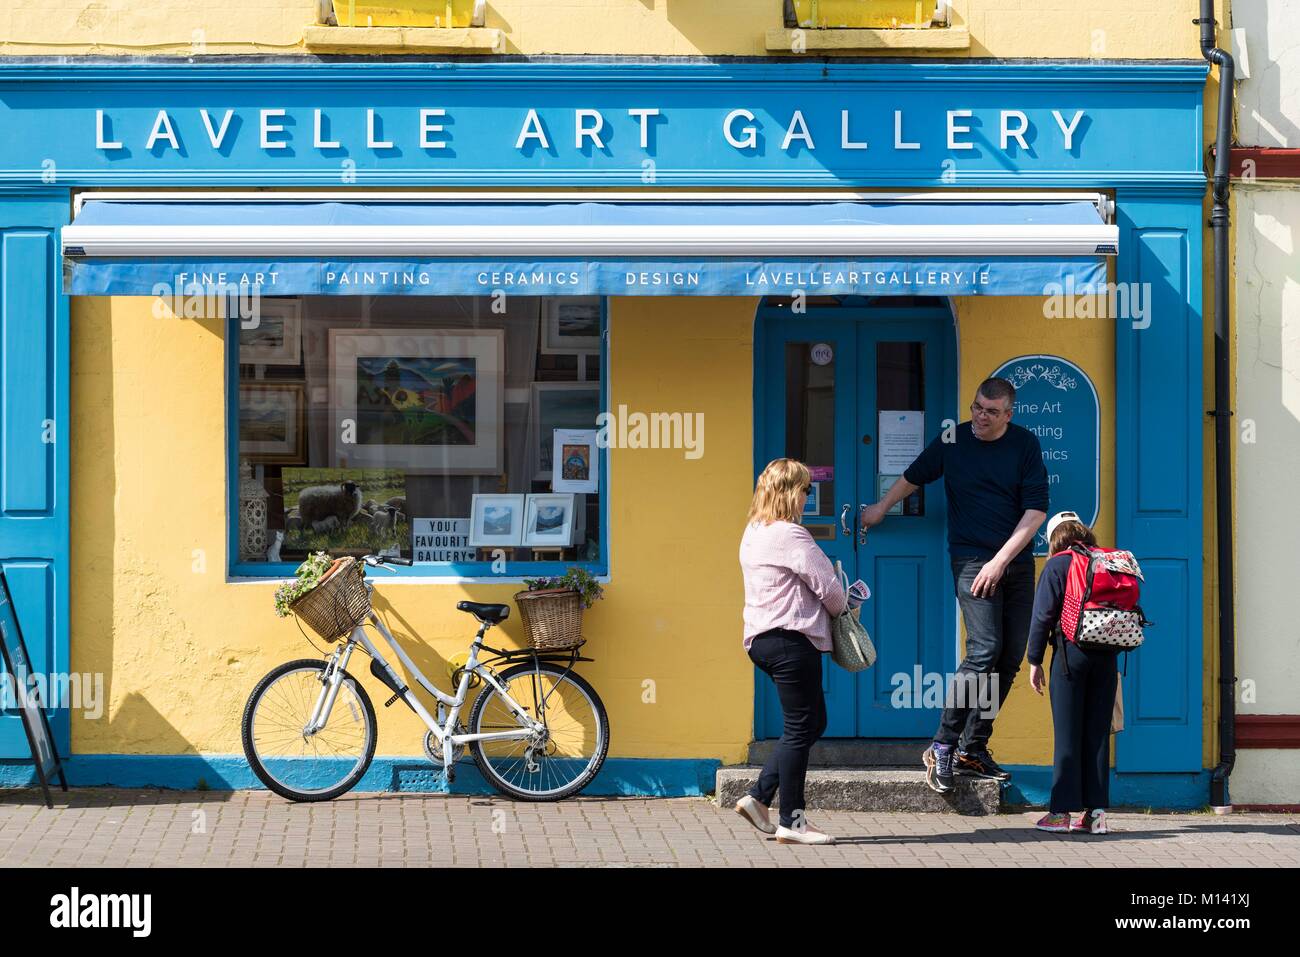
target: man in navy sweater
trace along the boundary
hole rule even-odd
[[[1011,422],[1016,389],[1005,379],[992,378],[981,383],[971,407],[971,420],[956,426],[955,435],[938,437],[922,452],[880,501],[862,511],[863,529],[881,522],[890,508],[920,487],[942,477],[945,483],[949,550],[956,591],[966,631],[966,650],[932,744],[923,755],[929,787],[941,793],[954,789],[954,772],[1003,781],[1011,775],[995,763],[987,747],[994,723],[984,704],[995,696],[998,709],[1004,703],[1025,653],[1034,598],[1033,538],[1048,511],[1048,479],[1037,436]]]

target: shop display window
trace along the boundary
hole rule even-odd
[[[284,576],[312,552],[359,556],[372,551],[415,560],[407,575],[481,577],[550,573],[547,564],[603,570],[605,563],[605,460],[595,436],[606,401],[601,372],[605,309],[599,297],[313,297],[261,299],[244,317],[230,319],[232,567],[236,575]]]

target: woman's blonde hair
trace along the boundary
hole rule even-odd
[[[783,458],[771,461],[759,476],[747,518],[748,523],[770,524],[775,521],[799,522],[801,517],[799,496],[810,483],[810,473],[807,466],[795,459]]]

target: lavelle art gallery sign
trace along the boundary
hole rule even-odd
[[[1198,145],[1204,64],[945,64],[580,62],[576,63],[283,63],[163,64],[137,61],[118,64],[0,64],[0,181],[46,184],[452,184],[749,185],[1096,185],[1204,183]]]

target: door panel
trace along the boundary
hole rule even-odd
[[[0,192],[0,563],[8,581],[35,674],[52,675],[68,672],[68,310],[60,289],[57,231],[67,221],[68,201],[66,194],[56,199]],[[30,758],[30,749],[16,708],[0,712],[0,758]],[[68,712],[65,707],[49,714],[55,742],[61,754],[68,754]]]
[[[772,321],[766,350],[764,422],[770,436],[760,469],[770,460],[786,456],[800,459],[810,466],[831,469],[830,477],[820,482],[817,514],[805,517],[805,522],[831,560],[841,561],[850,580],[855,576],[854,537],[844,532],[840,522],[846,507],[850,531],[856,508],[856,461],[851,447],[857,389],[855,328],[845,323],[780,319]],[[827,736],[854,736],[856,691],[854,677],[825,659],[823,680],[828,712]],[[782,723],[780,707],[773,684],[762,675],[758,685],[762,725],[779,737]]]
[[[890,515],[867,534],[867,541],[856,549],[859,574],[874,591],[862,614],[883,660],[867,672],[871,681],[859,681],[856,724],[859,736],[916,737],[932,735],[939,716],[933,709],[910,707],[917,699],[911,694],[900,695],[905,707],[896,706],[894,675],[907,676],[903,691],[912,688],[917,664],[924,675],[951,671],[947,650],[953,631],[944,627],[945,613],[955,601],[946,559],[945,504],[942,482],[922,488],[900,504],[902,514]],[[877,501],[880,413],[892,411],[925,412],[923,445],[939,433],[944,415],[945,350],[940,317],[920,313],[913,318],[867,320],[859,325],[859,368],[870,371],[870,381],[862,384],[859,408],[867,420],[858,426],[865,439],[858,445],[861,496],[864,503]]]
[[[910,683],[918,664],[923,672],[952,670],[955,647],[953,626],[954,602],[945,559],[943,489],[930,486],[905,501],[903,514],[889,517],[862,541],[856,532],[860,507],[877,500],[877,434],[879,410],[925,411],[926,439],[933,437],[952,402],[947,380],[956,376],[946,348],[950,317],[933,310],[892,310],[887,314],[839,306],[796,317],[775,309],[762,312],[757,327],[756,470],[776,457],[789,456],[830,472],[821,485],[818,508],[803,520],[830,559],[841,561],[850,580],[861,577],[874,592],[863,613],[880,655],[875,667],[853,676],[826,659],[824,681],[828,712],[827,737],[906,737],[932,734],[937,712],[893,707],[894,675],[905,675]],[[771,681],[757,673],[756,737],[778,737],[781,732],[781,711]],[[846,505],[849,534],[839,524]]]

